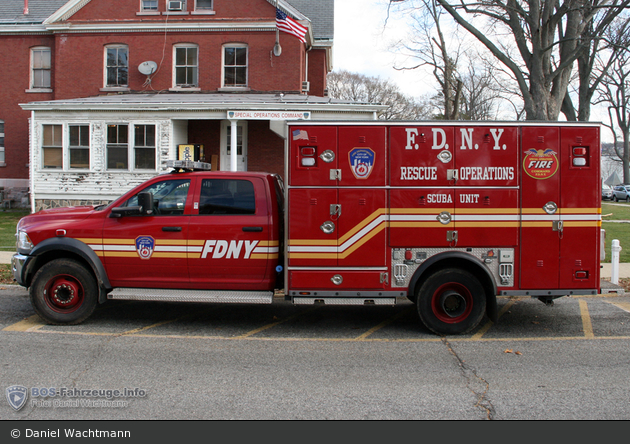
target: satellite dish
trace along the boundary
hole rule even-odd
[[[157,67],[157,63],[152,61],[146,61],[141,63],[138,67],[139,72],[147,76],[152,74],[156,71]]]

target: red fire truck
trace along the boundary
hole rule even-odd
[[[497,321],[497,296],[532,296],[550,304],[557,297],[600,293],[600,125],[583,123],[413,122],[297,122],[286,125],[286,189],[280,177],[266,173],[191,171],[200,164],[179,163],[173,173],[160,175],[131,190],[107,206],[44,210],[23,218],[17,226],[18,250],[12,262],[16,282],[29,288],[34,310],[50,323],[79,323],[91,315],[97,305],[109,299],[210,302],[271,303],[278,288],[295,304],[333,304],[392,305],[401,297],[414,302],[423,325],[437,334],[458,334],[472,331],[485,316]]]

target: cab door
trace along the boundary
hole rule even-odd
[[[265,192],[265,183],[261,177],[232,176],[201,178],[198,182],[193,205],[193,214],[189,226],[188,258],[191,288],[222,290],[266,290],[272,283],[266,276],[272,276],[271,263],[277,263],[279,245],[277,241],[271,243],[270,228],[269,198]]]
[[[151,183],[141,190],[151,192],[154,198],[154,207],[152,215],[125,216],[118,218],[110,217],[105,219],[102,246],[102,256],[109,280],[114,287],[155,288],[184,288],[188,285],[187,254],[186,253],[191,204],[191,187],[194,179],[170,176],[159,181]],[[121,206],[134,206],[138,204],[137,193]]]

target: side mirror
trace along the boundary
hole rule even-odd
[[[153,215],[153,209],[154,203],[153,194],[146,191],[144,191],[138,194],[138,203],[141,208],[140,213],[143,215]]]
[[[126,216],[153,215],[153,208],[154,202],[153,195],[149,192],[145,192],[138,193],[138,206],[119,207],[115,207],[111,209],[110,217],[114,218],[118,218]]]

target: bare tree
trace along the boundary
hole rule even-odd
[[[608,110],[610,122],[610,128],[615,136],[615,141],[614,148],[617,155],[622,161],[623,167],[623,179],[624,183],[630,183],[630,52],[626,49],[618,54],[611,67],[602,78],[599,89],[601,102],[608,104]],[[630,43],[630,38],[625,31],[625,27],[619,31],[618,40],[619,46],[627,48]],[[620,148],[617,143],[618,136],[617,129],[621,133],[622,147]]]
[[[420,0],[422,7],[416,10],[412,16],[413,24],[413,33],[407,39],[396,42],[393,46],[397,52],[401,52],[411,59],[412,63],[404,66],[395,66],[394,68],[400,70],[413,70],[429,66],[439,86],[439,92],[434,97],[434,102],[440,102],[439,111],[435,114],[446,120],[458,120],[462,96],[463,83],[458,73],[458,62],[461,49],[458,42],[445,38],[442,19],[447,14],[432,0]]]
[[[588,37],[602,35],[616,17],[630,5],[630,0],[434,0],[461,26],[467,30],[495,56],[512,74],[518,84],[523,100],[527,120],[557,120],[567,93],[574,64],[579,56],[589,49],[593,39]],[[422,0],[403,0],[402,3],[417,4],[418,9],[423,7]]]
[[[419,100],[406,95],[391,81],[342,70],[329,73],[327,80],[328,88],[328,95],[332,98],[368,103],[379,103],[387,106],[386,110],[380,113],[379,119],[388,120],[421,120],[430,118],[430,108]]]

